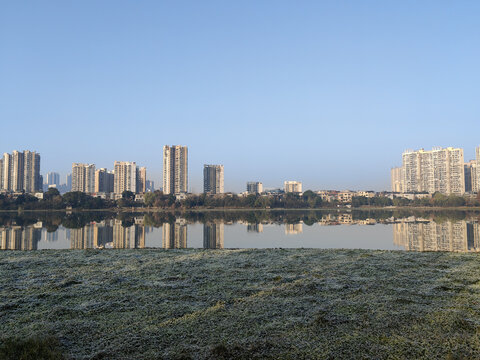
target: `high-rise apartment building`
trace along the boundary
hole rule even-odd
[[[4,162],[3,158],[0,158],[0,190],[4,189],[3,188],[3,179],[4,175],[3,166]]]
[[[67,173],[65,181],[66,180],[65,184],[66,186],[66,191],[68,192],[72,190],[72,174],[68,174]]]
[[[55,172],[48,172],[46,178],[46,183],[48,186],[52,186],[53,185],[57,187],[60,185],[60,177],[59,173]]]
[[[147,176],[146,167],[142,167],[138,169],[137,170],[136,190],[137,193],[145,193],[147,190]]]
[[[131,162],[115,161],[114,166],[114,194],[121,194],[125,191],[130,191],[136,194],[137,188],[137,166],[135,162]]]
[[[402,171],[402,167],[396,167],[391,169],[391,191],[394,192],[399,192],[399,193],[403,192],[402,186],[403,180]]]
[[[24,169],[25,165],[24,161],[25,157],[23,152],[13,151],[12,154],[12,169],[11,173],[12,181],[12,191],[23,191]]]
[[[464,164],[465,184],[465,191],[468,192],[473,192],[477,187],[477,162],[476,160],[472,160],[469,162]]]
[[[24,176],[23,184],[23,188],[26,192],[31,193],[41,190],[43,185],[41,180],[40,171],[40,156],[38,153],[29,151],[24,151],[24,165],[23,178]]]
[[[71,183],[72,181],[71,191],[78,191],[88,193],[95,193],[95,164],[72,163],[72,170]]]
[[[114,190],[114,173],[109,171],[105,168],[101,168],[95,171],[95,193],[112,193]]]
[[[4,190],[11,191],[12,189],[12,179],[11,175],[12,167],[12,157],[9,153],[4,153],[3,158],[3,169],[2,184],[3,184],[1,189]]]
[[[13,151],[12,154],[5,153],[2,161],[0,183],[2,190],[32,193],[41,190],[42,186],[42,182],[40,174],[40,154],[28,150],[21,152],[17,151]]]
[[[204,193],[215,194],[220,194],[224,193],[224,165],[204,165]]]
[[[424,192],[433,193],[438,192],[448,194],[462,195],[465,191],[465,177],[464,168],[463,149],[450,147],[448,148],[434,148],[430,151],[426,151],[422,149],[417,151],[408,150],[402,154],[402,175],[403,179],[402,188],[403,192]]]
[[[302,183],[297,181],[285,181],[284,184],[284,189],[285,193],[301,193],[302,191]]]
[[[247,182],[247,193],[250,194],[261,194],[263,191],[263,184],[260,182]]]
[[[147,180],[146,183],[146,192],[154,192],[155,190],[155,188],[154,181],[150,180]]]
[[[186,146],[175,145],[171,146],[165,145],[163,148],[163,192],[166,194],[176,194],[187,193],[188,189],[188,150]]]
[[[476,148],[476,169],[475,180],[473,184],[473,191],[479,193],[480,191],[480,146]]]

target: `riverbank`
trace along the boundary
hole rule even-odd
[[[410,206],[390,206],[382,207],[372,206],[350,207],[343,206],[341,207],[302,208],[250,208],[246,207],[242,208],[234,207],[210,207],[188,208],[172,208],[150,207],[129,207],[97,209],[90,209],[78,208],[66,210],[67,209],[32,209],[26,210],[22,209],[4,210],[0,210],[0,213],[61,213],[84,212],[104,212],[117,213],[121,212],[136,213],[157,213],[155,212],[170,213],[201,212],[235,212],[233,211],[244,212],[273,211],[297,211],[301,212],[310,211],[339,212],[362,211],[409,211],[413,212],[418,211],[422,212],[455,211],[459,211],[480,212],[480,207],[469,206],[453,207],[442,207]]]
[[[480,354],[480,304],[480,263],[478,254],[431,253],[349,250],[273,250],[227,250],[213,251],[191,250],[145,250],[0,252],[0,358],[8,351],[31,346],[54,348],[54,359],[61,353],[67,358],[128,359],[176,358],[215,359],[246,358],[432,358],[478,358]]]

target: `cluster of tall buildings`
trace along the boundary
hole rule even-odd
[[[58,173],[54,172],[48,172],[46,176],[46,185],[50,186],[59,187],[60,185],[60,176]]]
[[[4,153],[2,159],[0,159],[0,190],[11,192],[22,192],[33,193],[42,189],[43,180],[40,174],[40,154],[34,151],[25,150],[24,152],[13,151],[12,154]]]
[[[115,161],[113,171],[102,168],[97,169],[95,164],[79,163],[72,163],[72,173],[67,175],[66,184],[60,184],[60,175],[56,172],[49,172],[46,176],[45,185],[40,174],[40,155],[34,151],[13,151],[12,154],[5,153],[0,161],[0,190],[7,192],[17,192],[36,193],[54,186],[61,192],[73,191],[96,195],[107,194],[114,194],[116,198],[125,191],[130,191],[134,193],[143,193],[154,190],[152,181],[147,180],[146,168],[137,166],[136,162]],[[181,195],[188,193],[188,147],[180,145],[163,146],[163,194]],[[224,165],[205,164],[203,172],[203,192],[207,194],[221,194],[225,193],[224,184]],[[302,183],[297,181],[285,181],[284,192],[302,193]],[[247,194],[260,194],[264,191],[262,182],[247,182]]]
[[[183,194],[187,193],[188,187],[188,150],[186,146],[176,145],[171,146],[165,145],[163,148],[163,192],[166,194]],[[203,171],[203,192],[207,194],[221,194],[225,192],[224,187],[224,165],[205,164]],[[302,193],[302,183],[298,181],[285,181],[284,186],[284,192],[289,193]],[[262,182],[247,182],[247,194],[260,194],[264,191]]]
[[[402,167],[391,169],[391,186],[393,192],[408,193],[424,192],[432,194],[438,192],[445,194],[463,195],[466,192],[478,192],[480,189],[480,184],[478,180],[480,177],[480,146],[476,150],[476,159],[466,163],[464,161],[464,149],[451,147],[445,148],[438,147],[428,151],[423,149],[415,151],[411,150],[405,151],[402,155]]]
[[[108,193],[121,194],[125,191],[130,191],[134,193],[145,193],[147,184],[146,171],[146,167],[138,167],[135,162],[114,161],[114,171],[109,171],[104,168],[96,169],[94,164],[72,163],[71,185],[71,190],[83,192],[91,194],[96,193]]]
[[[166,145],[163,148],[163,194],[173,194],[175,195],[184,194],[188,193],[188,150],[187,146],[175,145],[170,146]],[[204,193],[213,194],[220,194],[224,193],[224,165],[209,165],[205,164],[204,166],[203,189]]]

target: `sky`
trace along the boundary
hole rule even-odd
[[[26,149],[41,152],[41,174],[56,170],[64,177],[70,171],[72,162],[92,163],[112,170],[114,161],[133,161],[147,168],[148,178],[154,180],[157,188],[161,185],[162,145],[187,145],[189,150],[189,190],[202,192],[203,164],[223,164],[225,168],[225,191],[244,192],[247,181],[261,181],[266,188],[282,187],[285,180],[303,181],[303,189],[352,189],[385,190],[390,188],[390,168],[400,164],[403,150],[451,146],[465,148],[465,161],[474,158],[475,147],[480,145],[480,29],[478,1],[257,1],[162,1],[82,0],[41,1],[5,0],[0,3],[0,153]]]

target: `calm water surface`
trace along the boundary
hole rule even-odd
[[[47,214],[0,214],[0,249],[21,250],[110,248],[163,248],[167,249],[190,248],[220,249],[225,248],[349,248],[398,250],[475,252],[480,251],[480,232],[478,214],[467,214],[462,212],[440,213],[400,213],[384,211],[376,212],[322,212],[318,211],[302,212],[218,212],[175,214],[156,213],[152,214],[103,214],[99,213]]]

